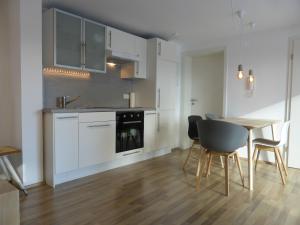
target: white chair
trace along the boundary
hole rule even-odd
[[[257,166],[257,162],[260,154],[260,151],[265,151],[274,152],[276,162],[278,166],[283,184],[287,183],[286,182],[284,177],[288,175],[287,170],[287,168],[282,158],[279,147],[283,147],[287,144],[288,140],[288,136],[290,124],[289,120],[283,124],[281,131],[280,140],[277,141],[268,139],[258,138],[254,140],[253,141],[253,142],[255,146],[255,150],[253,156],[253,161],[255,161],[255,170]]]

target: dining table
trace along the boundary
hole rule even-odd
[[[275,139],[275,130],[274,125],[282,121],[278,120],[260,119],[232,117],[226,117],[219,120],[243,126],[244,127],[249,131],[247,147],[247,153],[248,159],[247,157],[248,165],[248,182],[249,190],[253,190],[254,189],[254,185],[253,176],[254,176],[252,155],[253,155],[253,131],[257,129],[261,129],[263,128],[270,127],[272,133],[272,137],[274,141]]]

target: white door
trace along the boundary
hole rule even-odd
[[[172,61],[164,60],[158,60],[157,65],[157,108],[161,110],[174,110],[175,108],[176,100],[177,96],[176,92],[177,84],[177,63]]]
[[[136,77],[139,78],[146,78],[147,64],[147,40],[143,38],[137,37],[135,37],[135,43],[136,49],[135,49],[137,56],[138,61],[137,68],[137,73]]]
[[[78,114],[66,113],[68,114],[55,114],[54,129],[54,135],[55,167],[55,173],[57,174],[70,171],[78,168]]]
[[[214,113],[222,116],[223,106],[223,90],[224,68],[224,55],[222,51],[221,53],[217,53],[208,55],[192,57],[192,61],[191,66],[192,67],[191,74],[192,72],[191,81],[191,97],[190,101],[191,105],[191,114],[196,115],[201,115],[204,119],[205,113]]]
[[[144,120],[144,151],[147,152],[155,150],[157,150],[157,113],[154,111],[145,111]]]
[[[291,125],[290,134],[289,149],[288,166],[296,168],[300,168],[300,140],[299,136],[300,124],[300,39],[294,41],[294,50],[293,55],[294,53],[292,72],[292,87],[291,110]]]
[[[98,164],[104,162],[112,160],[115,152],[115,129],[116,125],[114,120],[109,122],[100,122],[80,123],[79,132],[79,166],[80,168]]]

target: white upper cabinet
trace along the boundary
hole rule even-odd
[[[106,44],[106,26],[70,13],[69,13],[53,8],[43,13],[43,67],[51,66],[75,69],[81,69],[89,71],[102,73],[106,71],[106,53],[105,48]]]
[[[162,40],[163,39],[156,39],[157,41],[157,54],[159,58],[166,60],[174,61],[177,62],[178,60],[178,51],[177,46],[175,43]]]
[[[111,57],[119,58],[132,61],[127,64],[125,69],[125,75],[121,76],[123,78],[143,78],[143,79],[147,78],[147,40],[143,38],[136,36],[114,28],[108,26],[107,31],[107,43],[106,47],[111,53]]]
[[[137,55],[135,49],[135,36],[131,34],[122,31],[111,27],[108,27],[107,38],[108,39],[107,44],[107,49],[112,51],[114,55],[115,54],[121,58],[136,59],[137,59]]]

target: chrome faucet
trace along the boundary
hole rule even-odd
[[[67,99],[71,97],[69,96],[60,96],[62,97],[57,97],[56,100],[56,106],[59,108],[66,108],[67,105],[79,99],[81,97],[79,96],[78,96],[70,100]]]

